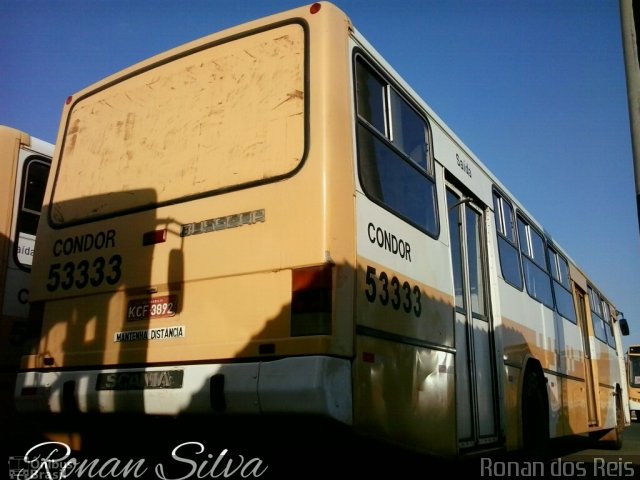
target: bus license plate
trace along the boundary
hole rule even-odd
[[[159,318],[172,317],[176,314],[178,303],[178,299],[177,295],[162,296],[150,298],[134,299],[129,301],[127,309],[127,321],[149,320]]]

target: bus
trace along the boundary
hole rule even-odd
[[[0,125],[0,167],[3,173],[0,177],[0,381],[0,418],[5,419],[9,417],[13,407],[14,386],[22,355],[30,352],[40,332],[39,326],[29,322],[29,278],[34,252],[36,231],[54,146],[14,128]]]
[[[24,357],[14,393],[19,411],[76,415],[206,416],[321,417],[359,433],[425,453],[448,457],[489,450],[542,449],[549,438],[588,433],[620,446],[624,427],[621,333],[626,327],[613,302],[356,29],[345,13],[330,3],[320,2],[246,23],[167,51],[106,78],[69,97],[64,107],[37,237],[31,296],[43,323],[38,352]]]
[[[629,384],[629,409],[635,416],[636,421],[640,421],[640,345],[633,345],[629,347],[627,355],[627,372]]]

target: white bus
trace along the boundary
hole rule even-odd
[[[38,352],[25,358],[16,389],[17,406],[24,412],[178,415],[319,415],[350,426],[356,431],[424,452],[447,456],[489,449],[540,448],[550,438],[579,433],[605,435],[619,446],[623,429],[620,327],[612,302],[354,27],[347,16],[331,3],[315,4],[247,23],[170,50],[102,80],[70,97],[64,109],[36,244],[32,297],[43,306],[43,328]]]
[[[34,252],[36,231],[54,146],[10,127],[0,125],[0,167],[2,171],[0,179],[0,398],[1,417],[6,418],[13,409],[13,394],[16,376],[22,355],[31,353],[40,332],[40,325],[29,321],[29,278]]]

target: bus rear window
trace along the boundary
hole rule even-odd
[[[78,99],[69,112],[53,199],[52,222],[58,225],[77,223],[129,211],[153,207],[145,196],[136,196],[135,192],[155,190],[158,204],[166,204],[201,195],[206,195],[281,178],[292,173],[302,161],[305,149],[305,30],[300,24],[293,23],[224,42],[201,47],[167,60],[160,61]],[[113,195],[113,201],[99,203],[65,201],[127,191],[131,195]]]

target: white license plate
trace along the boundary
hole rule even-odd
[[[148,298],[133,299],[128,302],[127,311],[127,321],[149,320],[159,318],[172,317],[176,314],[178,306],[178,295],[163,296]]]

